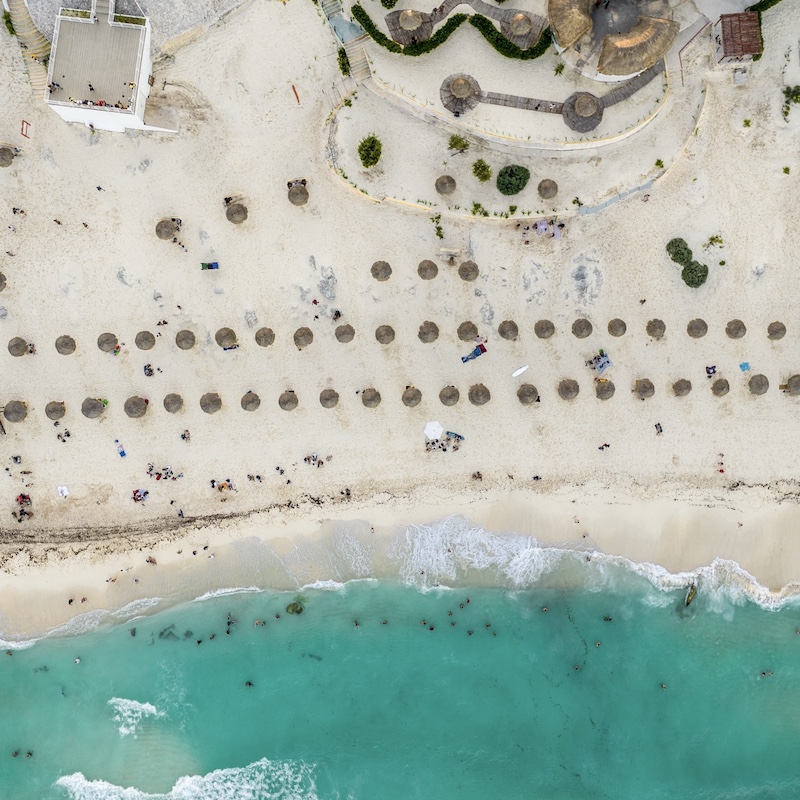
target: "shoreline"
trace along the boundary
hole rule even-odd
[[[425,591],[436,586],[485,585],[524,589],[539,585],[580,585],[585,576],[574,569],[580,560],[625,567],[667,590],[698,580],[771,608],[793,599],[800,586],[792,577],[800,572],[800,545],[792,533],[800,519],[800,506],[765,497],[765,486],[710,494],[684,492],[680,499],[653,499],[585,486],[564,488],[556,494],[540,495],[497,488],[426,503],[415,495],[329,508],[312,520],[299,508],[295,516],[268,519],[268,512],[187,524],[176,537],[174,528],[156,540],[154,530],[76,543],[3,544],[0,577],[0,639],[18,643],[48,635],[77,634],[109,621],[117,622],[216,593],[241,590],[288,592],[363,579],[394,580]]]

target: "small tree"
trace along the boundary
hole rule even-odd
[[[473,164],[472,170],[475,177],[481,182],[486,182],[490,180],[492,176],[492,169],[484,160],[480,159]]]
[[[496,184],[499,191],[503,194],[508,196],[516,194],[523,190],[529,181],[530,173],[528,169],[519,165],[512,165],[502,168],[497,176]]]
[[[341,72],[344,77],[349,76],[351,73],[349,59],[346,52],[345,48],[341,47],[343,48],[339,48],[337,56],[338,60],[338,65]]]
[[[674,238],[667,243],[666,248],[668,254],[673,261],[685,267],[692,263],[693,255],[691,250],[686,242],[681,238]]]
[[[683,267],[681,276],[686,285],[692,288],[697,288],[705,283],[707,279],[709,270],[707,266],[696,261],[692,261]]]
[[[469,141],[457,134],[452,134],[449,139],[449,149],[456,150],[462,152],[464,152],[469,149],[470,145]]]
[[[382,143],[374,134],[370,134],[361,140],[358,146],[358,154],[362,164],[365,168],[369,168],[377,164],[381,158],[382,150]]]

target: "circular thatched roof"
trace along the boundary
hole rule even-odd
[[[5,403],[4,414],[5,418],[10,422],[19,422],[25,419],[27,415],[27,405],[23,401],[13,400]]]
[[[520,386],[517,391],[517,397],[520,403],[524,405],[527,405],[535,403],[539,396],[538,392],[535,386],[531,384],[525,383]]]
[[[509,27],[513,36],[524,36],[530,33],[532,29],[532,22],[529,16],[526,14],[520,12],[513,15],[509,23]]]
[[[395,335],[394,329],[388,325],[380,325],[375,332],[375,337],[379,343],[384,345],[389,344],[394,341]]]
[[[539,182],[537,189],[539,196],[544,199],[551,199],[556,196],[558,190],[558,186],[556,182],[550,179],[544,179]]]
[[[598,126],[603,116],[603,105],[595,96],[584,92],[578,92],[569,96],[564,102],[562,108],[562,116],[566,125],[571,129],[580,133],[589,132]]]
[[[97,340],[97,347],[103,352],[113,352],[117,346],[118,342],[116,335],[107,332],[100,335]]]
[[[366,407],[371,408],[377,407],[381,401],[381,395],[375,388],[368,388],[361,393],[362,404]]]
[[[555,331],[555,325],[549,320],[538,320],[534,326],[534,331],[537,337],[543,339],[548,339],[554,335]]]
[[[734,319],[729,322],[726,327],[726,333],[729,338],[736,339],[742,338],[746,333],[746,327],[742,320]]]
[[[578,396],[579,392],[579,385],[574,379],[564,379],[559,384],[558,389],[558,393],[561,398],[565,400],[571,400]]]
[[[280,408],[286,411],[294,410],[298,406],[299,402],[296,393],[292,390],[287,390],[281,394],[278,401]]]
[[[751,377],[748,382],[748,386],[751,393],[755,395],[763,395],[769,390],[769,382],[766,376],[762,374],[756,374]]]
[[[423,19],[419,11],[412,9],[406,9],[401,12],[399,16],[399,26],[405,31],[412,32],[418,29],[422,24]]]
[[[458,338],[462,341],[471,341],[475,339],[479,333],[477,327],[472,321],[465,321],[459,325],[457,332]]]
[[[243,410],[248,411],[254,411],[258,409],[260,405],[260,398],[256,393],[249,391],[242,396],[240,403]]]
[[[473,92],[473,88],[469,80],[465,77],[461,76],[457,76],[450,81],[450,91],[453,96],[458,99],[464,99],[470,96]]]
[[[459,267],[458,273],[462,280],[469,282],[476,280],[479,275],[479,270],[477,264],[472,261],[464,261]]]
[[[457,184],[454,178],[449,175],[445,175],[437,177],[435,184],[436,192],[442,195],[450,195],[455,191]]]
[[[352,341],[355,335],[355,329],[349,324],[339,325],[335,330],[335,337],[338,342],[343,343],[348,343]]]
[[[665,323],[659,319],[652,319],[647,323],[646,330],[649,336],[655,339],[659,339],[664,336],[666,329]]]
[[[155,231],[158,238],[162,240],[171,240],[175,237],[176,231],[176,225],[169,219],[162,219],[157,223]]]
[[[787,381],[787,392],[791,395],[800,395],[800,374],[796,374],[789,377]]]
[[[712,393],[716,396],[719,397],[725,396],[729,391],[730,388],[729,383],[727,380],[721,378],[714,381],[711,388]]]
[[[439,335],[439,328],[433,321],[425,321],[419,326],[418,337],[423,343],[431,343],[437,340]]]
[[[586,118],[590,118],[597,112],[598,106],[597,100],[593,95],[586,93],[580,93],[575,100],[575,112],[581,117]]]
[[[0,292],[4,290],[6,287],[7,283],[6,278],[4,274],[0,273]]]
[[[654,396],[655,388],[652,382],[648,379],[636,379],[634,386],[634,390],[637,396],[642,399],[648,398]]]
[[[579,318],[572,324],[572,331],[573,335],[580,339],[587,338],[593,332],[593,327],[590,321],[584,318]]]
[[[301,327],[295,331],[293,339],[296,346],[301,349],[309,345],[313,342],[313,332],[307,327]]]
[[[423,260],[418,267],[418,275],[424,280],[431,280],[437,277],[438,273],[438,266],[433,261],[427,260]]]
[[[333,408],[338,404],[339,396],[335,390],[331,388],[323,389],[319,396],[320,404],[325,408]]]
[[[692,389],[691,381],[687,379],[681,379],[672,384],[673,391],[676,396],[681,397],[688,395]]]
[[[471,386],[468,395],[470,402],[474,405],[481,406],[489,402],[491,398],[490,392],[486,386],[482,384],[476,384]]]
[[[255,333],[255,340],[258,345],[262,347],[267,347],[272,345],[275,340],[275,335],[272,329],[267,327],[262,327]]]
[[[288,198],[291,203],[296,206],[304,205],[308,201],[309,195],[306,187],[300,183],[295,183],[289,189],[288,194]]]
[[[388,280],[392,273],[392,269],[388,262],[384,261],[375,261],[371,268],[371,274],[374,279],[381,282]]]
[[[444,107],[453,114],[462,115],[475,108],[481,100],[481,88],[473,76],[462,73],[448,75],[440,84],[440,99]]]
[[[222,406],[222,402],[218,393],[210,392],[203,395],[200,400],[200,406],[203,411],[208,414],[213,414],[219,411]]]
[[[132,396],[125,401],[124,408],[126,415],[132,418],[138,418],[144,416],[147,411],[148,405],[147,401],[143,398],[139,396]]]
[[[81,412],[86,418],[93,419],[99,417],[104,413],[105,407],[101,400],[94,398],[86,398],[81,405]]]
[[[442,389],[439,394],[439,398],[441,403],[446,406],[454,406],[459,401],[460,393],[456,387],[452,386],[447,386]]]
[[[7,147],[0,147],[0,167],[9,167],[13,161],[14,157],[14,153],[13,150]]]
[[[781,322],[776,321],[769,324],[767,331],[768,333],[768,338],[772,340],[780,340],[786,335],[786,326]]]
[[[75,340],[71,336],[63,335],[56,339],[55,345],[57,352],[62,355],[70,355],[75,352],[76,346]]]
[[[216,343],[222,348],[226,348],[233,347],[237,342],[236,334],[231,328],[223,327],[216,332],[215,337]]]
[[[704,337],[707,333],[708,329],[707,323],[703,320],[698,318],[691,321],[687,326],[687,334],[691,337],[696,339]]]
[[[611,336],[620,337],[626,333],[627,327],[625,322],[618,318],[614,318],[608,324],[608,332]]]
[[[402,395],[402,401],[405,406],[415,408],[421,401],[422,395],[419,389],[412,386],[405,390]]]
[[[64,417],[65,413],[65,403],[62,401],[51,401],[46,405],[45,412],[46,416],[51,420],[58,420]]]
[[[498,332],[501,337],[506,340],[517,340],[519,333],[518,325],[512,320],[505,320],[498,326]]]
[[[226,210],[226,216],[229,221],[235,224],[242,224],[248,217],[248,210],[243,204],[237,203],[228,206]]]
[[[20,357],[24,355],[28,352],[28,344],[26,340],[20,337],[13,337],[8,344],[8,352],[15,357]]]
[[[135,343],[138,348],[142,350],[150,350],[155,344],[155,337],[150,331],[140,331],[135,338]]]
[[[163,403],[165,410],[170,413],[178,413],[183,407],[183,400],[180,394],[174,393],[170,393],[165,396]]]
[[[595,392],[597,398],[604,401],[612,398],[615,393],[615,386],[613,382],[609,380],[602,380],[595,382]]]
[[[176,335],[176,344],[180,350],[189,350],[193,348],[196,342],[195,334],[191,331],[185,329],[180,331]]]

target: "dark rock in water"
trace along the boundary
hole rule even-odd
[[[323,660],[321,656],[315,654],[309,653],[308,653],[303,654],[303,655],[320,662]]]
[[[300,603],[296,602],[291,602],[286,608],[287,613],[292,614],[298,614],[298,615],[303,613],[303,607]]]
[[[193,636],[193,632],[190,630],[186,630],[184,633],[184,639],[187,639],[192,637]]]
[[[168,633],[172,631],[176,625],[172,624],[171,624],[168,626],[159,633],[159,639],[162,639],[166,637]],[[176,638],[178,637],[173,637]]]
[[[175,633],[171,631],[169,631],[169,632],[165,634],[163,638],[168,640],[175,641],[179,641],[179,637],[177,637]]]
[[[134,628],[130,629],[130,635],[133,637],[137,636],[136,635],[136,627],[132,627]]]

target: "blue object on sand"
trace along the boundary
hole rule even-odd
[[[745,372],[750,370],[750,366],[749,362],[741,362],[739,366],[741,371]]]
[[[469,355],[465,357],[461,357],[462,363],[466,363],[468,361],[473,360],[481,355],[487,351],[485,345],[481,344],[476,347]]]

